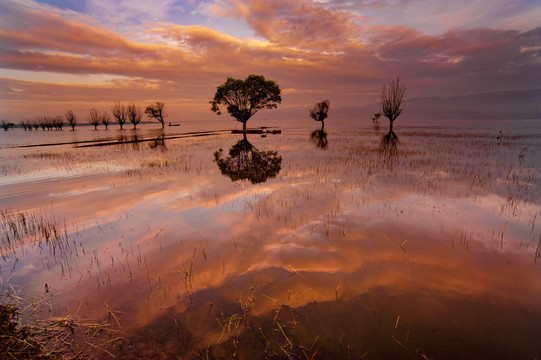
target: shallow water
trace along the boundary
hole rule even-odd
[[[9,283],[26,298],[46,296],[52,305],[52,315],[109,322],[120,339],[101,347],[118,358],[297,358],[306,359],[353,358],[456,359],[501,358],[532,359],[541,355],[538,337],[541,330],[541,258],[541,127],[534,121],[516,127],[514,122],[464,127],[396,127],[397,147],[380,148],[386,125],[379,129],[329,121],[326,127],[326,145],[309,135],[318,127],[309,122],[278,123],[283,133],[265,136],[250,133],[247,138],[223,132],[203,137],[167,138],[183,132],[212,129],[193,125],[165,130],[165,140],[80,148],[71,145],[19,148],[14,145],[62,142],[64,138],[90,140],[97,138],[91,130],[33,133],[32,142],[20,128],[2,136],[0,191],[0,207],[3,211],[1,274],[5,289]],[[220,159],[229,157],[231,147],[235,156],[225,171],[217,165],[215,153],[221,149]],[[152,138],[161,132],[149,126],[138,131],[141,138]],[[101,349],[86,347],[94,357],[110,357]],[[48,243],[39,224],[51,224]],[[38,236],[28,229],[35,223]],[[502,142],[495,138],[504,129]],[[99,133],[115,138],[112,131]],[[26,214],[24,226],[19,214]]]

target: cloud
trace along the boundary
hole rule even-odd
[[[7,1],[0,4],[0,63],[3,78],[24,81],[11,88],[24,88],[23,93],[6,89],[2,92],[3,106],[9,108],[10,101],[31,101],[36,95],[47,97],[46,86],[54,90],[49,92],[51,99],[65,98],[70,101],[81,101],[86,95],[95,101],[111,99],[117,90],[117,98],[128,92],[140,99],[176,99],[201,104],[201,114],[208,114],[208,102],[217,86],[229,76],[244,78],[251,73],[258,73],[277,81],[284,90],[283,109],[305,108],[309,104],[328,97],[335,106],[360,105],[378,101],[381,85],[399,74],[408,86],[409,96],[451,96],[501,90],[535,89],[541,81],[539,71],[541,55],[539,47],[541,28],[526,31],[495,29],[454,29],[438,35],[427,34],[408,26],[372,23],[370,19],[337,8],[339,2],[315,3],[309,0],[295,1],[229,0],[206,4],[215,14],[239,19],[250,24],[259,37],[238,37],[201,25],[182,25],[160,21],[144,23],[136,39],[109,29],[87,17],[48,7],[29,1],[17,2]],[[109,81],[102,81],[100,90],[82,87],[79,81],[75,84],[50,83],[52,73],[109,76]],[[19,71],[35,74],[34,86],[16,76]],[[115,79],[130,80],[135,92],[118,86]],[[378,4],[364,1],[364,8],[371,9]],[[63,90],[78,100],[68,99]],[[39,75],[49,73],[45,82]],[[392,3],[377,3],[390,7]]]
[[[374,24],[383,25],[397,25],[406,26],[431,35],[440,35],[448,31],[458,29],[490,28],[495,29],[515,29],[521,31],[525,31],[539,25],[539,19],[541,15],[541,7],[538,2],[527,0],[508,1],[504,0],[459,0],[453,1],[431,0],[380,0],[376,1],[370,0],[353,1],[347,0],[329,0],[317,3],[328,9],[344,11],[351,13],[362,14],[371,19]]]
[[[258,0],[233,0],[216,2],[210,9],[217,15],[242,18],[253,28],[256,34],[276,44],[307,49],[333,51],[338,50],[346,44],[350,46],[358,41],[358,36],[356,23],[365,19],[361,16],[341,11],[331,11],[313,4],[312,1],[304,0],[292,2],[285,0],[272,1]]]
[[[126,25],[143,24],[149,21],[156,21],[164,19],[170,11],[174,9],[183,10],[178,4],[178,0],[86,0],[85,12],[108,23],[117,25]]]

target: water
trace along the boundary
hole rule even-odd
[[[18,241],[4,219],[1,273],[5,289],[9,283],[25,298],[46,299],[54,316],[108,323],[114,341],[85,339],[120,358],[285,358],[357,358],[448,359],[508,358],[531,359],[541,356],[538,336],[541,326],[541,260],[538,255],[541,248],[541,129],[534,120],[517,128],[513,122],[438,126],[396,126],[397,147],[380,148],[386,125],[379,130],[346,122],[326,123],[326,146],[309,136],[319,126],[307,121],[260,123],[252,126],[278,126],[283,132],[277,135],[250,134],[245,138],[225,132],[203,137],[168,138],[183,132],[228,128],[197,124],[165,129],[165,141],[82,148],[71,145],[19,148],[13,145],[95,139],[94,129],[26,134],[20,129],[3,134],[1,191],[0,204],[6,220],[26,213],[26,222],[57,224],[58,240],[45,243],[43,236],[21,235]],[[221,158],[226,160],[232,147],[238,156],[227,159],[233,165],[223,171],[215,162],[215,152],[222,148]],[[160,135],[156,125],[145,125],[138,134],[142,139]],[[97,357],[108,356],[103,350],[88,346],[84,349]],[[114,137],[115,131],[99,131],[99,137]],[[19,220],[19,234],[25,233]],[[496,138],[502,128],[503,140]]]

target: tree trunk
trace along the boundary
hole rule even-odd
[[[243,131],[246,131],[246,123],[248,122],[243,122]]]

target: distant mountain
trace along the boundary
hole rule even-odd
[[[434,119],[541,119],[541,88],[532,90],[495,92],[465,96],[441,98],[437,97],[430,97],[407,99],[405,103],[405,111],[401,118]],[[380,111],[380,103],[361,106],[348,106],[331,109],[329,115],[334,118],[341,119],[364,118],[368,119],[375,113]]]

